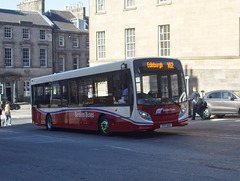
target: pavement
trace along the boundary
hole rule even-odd
[[[27,124],[32,123],[31,109],[31,105],[30,104],[22,103],[22,104],[20,103],[21,108],[18,110],[11,110],[11,119],[12,117],[11,121],[13,126],[16,125],[23,124]],[[3,122],[5,118],[4,112],[3,110],[1,117],[1,121]]]

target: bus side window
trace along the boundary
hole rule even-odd
[[[112,84],[113,90],[113,94],[114,104],[118,104],[118,101],[121,99],[122,95],[122,91],[123,91],[121,86],[120,73],[121,72],[116,72],[118,73],[113,73]]]
[[[69,82],[68,89],[69,89],[68,93],[69,91],[69,106],[78,106],[78,92],[77,83],[77,79],[74,79],[70,81]]]
[[[66,81],[62,81],[60,82],[61,86],[61,95],[62,95],[61,99],[62,107],[67,107],[68,105],[68,82]]]
[[[91,78],[87,79],[82,78],[81,80],[80,78],[79,87],[79,104],[82,105],[92,105],[93,103],[93,87],[92,80]]]
[[[52,88],[53,90],[52,89],[52,94],[51,107],[61,107],[61,87],[58,81],[57,82],[53,82]]]
[[[113,105],[113,100],[112,95],[109,90],[109,77],[108,79],[107,75],[104,75],[94,78],[94,102],[93,100],[94,105],[99,106],[109,106]]]
[[[52,91],[52,87],[51,83],[47,83],[45,84],[44,85],[44,92],[43,99],[43,103],[42,107],[44,104],[44,107],[50,107],[50,102]]]
[[[33,93],[32,97],[33,95],[33,105],[37,105],[35,106],[40,107],[41,103],[42,105],[43,97],[43,86],[41,85],[42,86],[38,85],[33,85],[35,86],[32,86]]]
[[[115,104],[125,104],[132,103],[132,98],[133,94],[131,77],[130,72],[129,70],[125,71],[122,71],[122,70],[114,74],[113,79],[113,96],[115,99]]]

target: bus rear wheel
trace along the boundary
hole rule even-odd
[[[108,136],[110,135],[109,128],[109,122],[106,116],[104,115],[102,116],[101,116],[99,121],[98,124],[98,130],[101,135]]]
[[[47,115],[46,120],[46,129],[51,131],[52,130],[53,130],[52,120],[51,115]]]

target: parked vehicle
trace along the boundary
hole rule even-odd
[[[13,109],[18,110],[20,109],[20,105],[15,103],[10,102],[9,104],[10,106],[10,110],[15,110]],[[5,106],[5,101],[2,106],[3,109]]]
[[[204,112],[204,116],[205,118],[209,118],[212,116],[210,115],[215,115],[219,118],[221,118],[227,114],[239,114],[240,112],[240,91],[224,90],[217,90],[213,91],[206,93],[204,97],[204,101],[206,101],[207,105],[207,106]]]

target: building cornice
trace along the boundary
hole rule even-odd
[[[232,59],[240,59],[240,56],[201,56],[197,57],[198,56],[194,57],[174,57],[181,60],[219,60],[223,59],[221,60]]]

